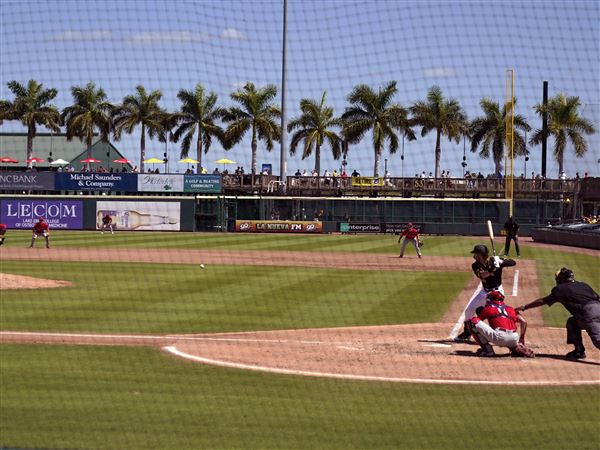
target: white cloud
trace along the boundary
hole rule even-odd
[[[222,32],[220,36],[222,39],[237,40],[242,40],[246,39],[246,37],[244,33],[234,28],[227,28],[222,31]]]
[[[83,41],[106,40],[111,39],[112,35],[111,30],[88,30],[84,31],[72,30],[67,30],[53,36],[52,39],[56,41]]]
[[[205,33],[200,33],[188,31],[150,31],[136,34],[131,36],[128,40],[130,43],[139,44],[157,44],[186,43],[197,42],[207,40],[210,36]]]
[[[448,67],[441,67],[437,68],[434,68],[424,69],[424,75],[427,77],[451,77],[455,76],[455,72],[454,68]]]

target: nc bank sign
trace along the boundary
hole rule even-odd
[[[20,229],[30,229],[41,216],[47,221],[51,229],[82,229],[83,221],[83,201],[51,200],[38,200],[16,199],[14,200],[2,200],[0,203],[0,222],[6,224],[9,228]]]

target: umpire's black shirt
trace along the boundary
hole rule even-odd
[[[577,281],[562,283],[554,287],[549,295],[543,298],[544,303],[550,306],[557,302],[561,303],[576,319],[586,322],[593,317],[598,317],[600,310],[600,299],[598,294],[588,284]]]

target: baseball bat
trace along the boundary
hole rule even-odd
[[[494,232],[492,226],[492,224],[490,220],[487,220],[487,224],[488,232],[494,256],[496,256],[496,253],[494,241]]]

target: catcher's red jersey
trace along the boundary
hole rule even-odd
[[[481,312],[478,317],[482,320],[486,320],[486,318],[493,329],[502,328],[508,330],[516,330],[517,316],[516,311],[510,306],[500,303],[487,303]]]

